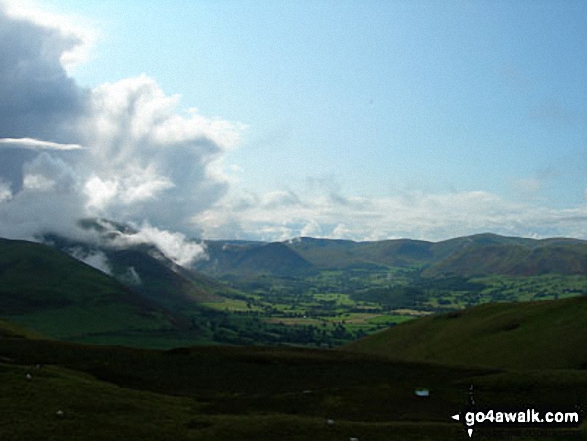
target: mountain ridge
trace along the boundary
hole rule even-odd
[[[209,274],[267,273],[278,275],[293,275],[315,270],[369,268],[384,270],[391,267],[414,268],[421,270],[424,277],[442,277],[453,275],[467,277],[479,275],[536,275],[548,273],[571,274],[587,274],[587,241],[570,238],[555,238],[537,239],[503,236],[490,233],[484,233],[435,242],[409,239],[398,239],[358,242],[347,240],[303,237],[281,242],[260,242],[204,241],[210,258],[196,263],[193,268]],[[263,248],[269,246],[276,247],[278,243],[288,248],[291,254],[281,247],[281,255],[260,252]],[[275,258],[283,258],[284,265],[276,265]],[[247,257],[254,255],[255,259]]]

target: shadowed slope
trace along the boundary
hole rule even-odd
[[[131,329],[154,329],[172,327],[174,320],[168,312],[148,299],[130,290],[109,276],[63,253],[41,244],[23,241],[14,241],[1,239],[0,244],[0,316],[6,317],[52,337],[82,339],[84,335],[105,332],[114,332]]]

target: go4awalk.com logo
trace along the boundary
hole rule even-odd
[[[522,409],[498,409],[476,406],[473,394],[472,385],[469,392],[469,401],[467,406],[460,412],[451,416],[453,420],[461,422],[465,427],[469,437],[472,437],[475,429],[479,427],[508,428],[543,428],[552,429],[575,428],[579,426],[583,419],[583,412],[577,407],[570,409],[557,409],[559,410],[530,408]]]
[[[561,428],[578,427],[581,419],[580,412],[544,411],[533,409],[526,409],[521,411],[484,409],[486,410],[475,409],[453,415],[451,418],[457,421],[462,421],[467,427],[467,431],[470,438],[473,434],[474,426],[489,425],[497,427],[540,427]]]

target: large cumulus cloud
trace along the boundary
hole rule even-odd
[[[84,43],[83,36],[62,27],[43,24],[34,19],[15,15],[5,4],[0,3],[0,237],[35,239],[46,233],[55,233],[80,239],[92,233],[79,229],[78,220],[89,217],[102,217],[135,224],[139,232],[131,241],[150,241],[176,255],[178,262],[185,263],[202,252],[188,243],[185,249],[178,249],[186,234],[200,233],[191,221],[192,216],[212,206],[228,189],[220,164],[223,152],[237,143],[241,125],[204,117],[193,111],[179,113],[179,96],[166,96],[155,81],[145,75],[87,89],[80,87],[68,73],[64,65],[65,55]]]
[[[224,121],[204,118],[195,111],[180,116],[177,111],[179,96],[167,97],[152,79],[144,75],[140,77],[102,85],[92,91],[87,115],[80,124],[86,137],[82,141],[92,159],[86,189],[89,198],[88,209],[98,212],[104,212],[121,220],[144,218],[158,226],[189,231],[192,226],[189,220],[194,213],[206,209],[226,192],[228,184],[222,176],[214,173],[216,169],[211,165],[222,159],[223,151],[238,143],[238,126]]]

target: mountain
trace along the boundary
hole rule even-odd
[[[486,235],[478,237],[472,236],[468,244],[441,261],[434,264],[423,272],[423,276],[457,275],[467,277],[478,275],[502,275],[523,276],[547,274],[587,274],[587,242],[573,239],[553,239],[537,240],[499,237]]]
[[[145,297],[160,305],[173,309],[185,309],[204,302],[215,302],[222,301],[222,296],[228,293],[227,288],[216,280],[196,271],[184,268],[168,258],[152,244],[139,244],[120,247],[79,242],[53,235],[46,235],[43,240],[54,248],[69,254],[83,261],[92,262],[92,258],[100,256],[102,269],[133,291],[141,293]]]
[[[373,242],[357,242],[346,240],[323,239],[303,237],[289,241],[268,243],[260,242],[206,241],[207,250],[210,256],[209,260],[196,262],[195,268],[210,274],[267,274],[283,276],[305,274],[325,269],[383,269],[396,266],[400,267],[421,266],[439,260],[450,252],[441,246],[435,247],[435,243],[405,239]]]
[[[135,330],[169,329],[177,326],[178,318],[160,305],[129,289],[119,282],[100,271],[46,245],[31,242],[0,239],[0,316],[28,326],[35,330],[50,336],[80,341],[89,336],[104,333],[117,333]]]
[[[112,268],[112,273],[116,278],[152,300],[163,305],[175,308],[192,306],[196,303],[221,301],[225,290],[224,286],[210,277],[186,269],[176,264],[159,252],[155,247],[148,245],[139,245],[123,249],[102,249]]]
[[[254,274],[265,274],[285,276],[307,273],[313,269],[313,265],[285,244],[278,242],[267,243],[251,242],[206,241],[206,247],[209,258],[205,260],[200,260],[193,265],[195,269],[214,275],[227,274],[247,275]]]
[[[524,241],[526,239],[510,238],[494,235],[487,234],[483,235],[463,237],[439,242],[405,239],[358,242],[342,240],[319,239],[304,237],[287,242],[287,245],[296,251],[303,257],[317,267],[323,269],[377,268],[383,269],[390,267],[418,267],[429,266],[441,262],[445,259],[474,244],[487,244],[493,241],[517,243],[518,240]]]
[[[344,348],[349,351],[386,356],[395,359],[422,362],[435,362],[448,364],[533,369],[587,369],[587,326],[587,296],[559,300],[515,303],[497,303],[480,305],[462,311],[416,319],[354,342]]]

